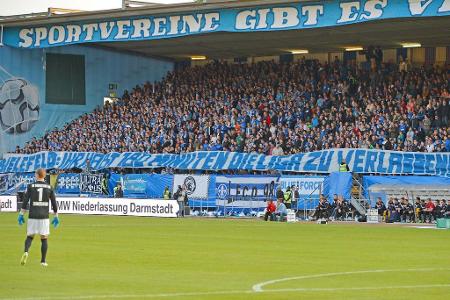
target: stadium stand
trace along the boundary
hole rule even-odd
[[[450,152],[449,103],[450,99],[448,73],[448,67],[434,67],[406,68],[402,65],[386,64],[376,70],[362,69],[352,64],[345,64],[337,58],[332,63],[322,64],[317,61],[303,59],[292,63],[260,62],[253,64],[233,64],[214,62],[204,66],[186,67],[168,74],[163,81],[133,88],[130,92],[126,92],[118,103],[100,108],[69,123],[63,128],[46,133],[42,138],[29,141],[23,148],[17,147],[16,153],[34,153],[40,151],[93,151],[100,152],[147,151],[153,153],[181,153],[199,150],[217,150],[261,153],[279,155],[333,148],[365,148],[420,152]]]

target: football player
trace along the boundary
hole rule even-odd
[[[50,228],[49,217],[49,206],[50,202],[54,215],[52,222],[55,228],[59,225],[59,220],[57,212],[57,205],[55,197],[55,194],[50,185],[45,182],[46,173],[45,169],[38,169],[35,173],[36,181],[28,186],[23,200],[21,212],[19,213],[18,220],[19,225],[23,225],[25,222],[24,214],[27,210],[28,202],[29,204],[29,217],[27,227],[27,236],[25,242],[24,253],[21,259],[21,265],[25,265],[27,261],[29,249],[36,234],[40,235],[41,241],[41,265],[45,267],[47,266],[46,258],[48,246],[49,226]]]

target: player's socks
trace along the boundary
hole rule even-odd
[[[47,239],[41,239],[41,264],[44,264],[46,262],[46,258],[48,246],[48,242]]]
[[[28,252],[26,252],[22,255],[21,262],[20,260],[21,265],[25,265],[27,261],[28,256]]]
[[[28,235],[25,241],[25,243],[24,252],[28,253],[26,252],[28,252],[33,240],[33,237],[29,236]]]

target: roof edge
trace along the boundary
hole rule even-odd
[[[148,15],[154,15],[184,13],[195,11],[201,11],[219,9],[227,9],[284,4],[289,4],[305,2],[311,2],[311,0],[272,0],[268,1],[258,0],[237,1],[231,0],[225,0],[211,3],[201,3],[195,2],[189,3],[167,4],[155,5],[140,7],[136,7],[123,9],[123,8],[107,10],[78,12],[65,14],[52,15],[48,15],[48,12],[9,16],[0,19],[0,24],[6,27],[29,26],[66,23],[71,22],[86,21],[109,18],[115,18],[132,17]]]

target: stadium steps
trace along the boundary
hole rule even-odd
[[[367,205],[368,203],[366,199],[357,199],[353,197],[350,200],[350,202],[353,206],[359,213],[359,214],[363,216],[366,215],[367,211]]]
[[[358,174],[354,174],[352,175],[353,179],[352,183],[353,181],[351,192],[351,197],[350,202],[357,211],[362,215],[366,215],[368,207],[369,208],[370,208],[370,204],[368,200],[363,198],[363,194],[362,177]]]

